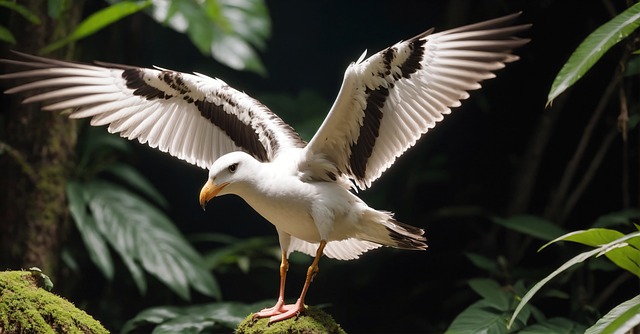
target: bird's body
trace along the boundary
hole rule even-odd
[[[304,159],[305,149],[294,149],[270,162],[260,162],[242,152],[230,153],[222,157],[214,164],[225,167],[238,162],[244,171],[249,171],[241,175],[238,171],[234,176],[235,181],[222,189],[217,195],[232,194],[240,196],[257,212],[276,227],[280,237],[280,243],[294,244],[294,249],[313,256],[317,247],[321,240],[326,240],[327,244],[324,254],[329,257],[346,260],[356,258],[366,251],[383,245],[392,247],[405,248],[398,241],[391,238],[390,233],[400,239],[400,234],[405,234],[416,243],[415,249],[426,247],[420,241],[425,240],[417,229],[413,227],[413,234],[399,223],[394,221],[390,214],[372,209],[363,201],[350,191],[350,183],[346,180],[326,181],[321,178],[333,170],[323,157]],[[212,168],[211,173],[221,178],[225,178],[226,171]],[[329,167],[329,171],[322,167]]]
[[[102,63],[85,65],[20,54],[21,60],[0,60],[5,63],[26,67],[24,71],[0,75],[1,79],[32,79],[26,83],[10,89],[5,93],[37,92],[23,102],[45,102],[44,110],[72,110],[71,118],[91,118],[91,125],[107,125],[109,131],[130,139],[134,139],[203,168],[209,168],[208,180],[199,196],[203,206],[216,195],[237,194],[277,229],[282,253],[280,292],[277,304],[254,315],[277,321],[292,317],[304,309],[304,298],[322,255],[343,260],[355,259],[366,251],[383,246],[417,250],[426,250],[424,230],[396,221],[391,213],[371,208],[354,194],[353,190],[367,188],[425,133],[469,96],[468,91],[481,88],[480,82],[495,76],[493,72],[518,59],[510,51],[528,41],[513,36],[530,25],[510,25],[519,13],[495,19],[437,33],[430,30],[406,41],[402,41],[365,59],[365,53],[347,68],[341,89],[329,113],[312,139],[307,143],[288,125],[258,101],[216,79],[200,74],[187,74],[159,68],[151,69]],[[302,293],[296,304],[284,305],[284,289],[289,253],[299,251],[315,257],[308,271]]]

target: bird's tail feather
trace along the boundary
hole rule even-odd
[[[358,235],[359,238],[386,246],[396,248],[412,250],[425,250],[427,247],[423,229],[402,223],[393,218],[393,213],[373,210],[365,213],[366,227],[363,232]]]

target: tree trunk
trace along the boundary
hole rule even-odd
[[[43,112],[37,104],[23,105],[19,102],[24,96],[11,96],[2,111],[0,138],[0,184],[2,188],[0,192],[0,267],[17,269],[37,266],[50,276],[56,276],[61,241],[64,237],[68,215],[65,197],[65,185],[73,166],[73,156],[76,139],[76,125],[71,121],[55,113]],[[83,1],[60,2],[70,6],[61,10],[58,20],[48,16],[46,4],[39,0],[28,0],[20,3],[38,15],[42,22],[38,26],[13,13],[9,25],[18,43],[14,49],[33,54],[53,41],[69,34],[81,17]],[[63,52],[48,56],[68,58],[72,53],[72,47],[66,47]],[[10,64],[0,70],[6,73]],[[17,84],[13,82],[4,85]]]

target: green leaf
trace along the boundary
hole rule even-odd
[[[584,332],[586,334],[621,334],[631,332],[632,328],[633,328],[640,324],[640,294],[631,299],[622,303],[615,307]]]
[[[123,187],[102,181],[94,181],[86,184],[85,190],[88,195],[89,206],[94,217],[99,230],[128,265],[139,262],[145,270],[156,277],[184,299],[190,299],[190,286],[204,294],[220,298],[220,290],[211,273],[204,269],[202,258],[183,237],[167,217],[155,207],[151,205],[142,198]]]
[[[473,253],[465,253],[465,256],[477,267],[486,271],[490,273],[496,273],[499,267],[496,261],[479,254]]]
[[[640,236],[640,232],[636,232],[624,236],[607,244],[601,246],[593,250],[579,254],[566,262],[553,272],[533,286],[522,299],[516,308],[512,316],[508,326],[511,327],[520,312],[527,304],[533,296],[539,290],[549,281],[556,276],[572,266],[582,262],[589,258],[609,251],[618,247],[626,241],[632,238]]]
[[[107,279],[112,280],[114,276],[114,268],[111,256],[106,242],[98,230],[94,219],[87,213],[87,203],[85,194],[81,185],[71,180],[66,186],[66,194],[70,213],[83,241],[90,259],[100,270]]]
[[[637,3],[598,28],[587,37],[577,48],[555,78],[548,96],[547,104],[550,104],[555,98],[580,79],[609,49],[620,41],[625,38],[640,26],[640,3]]]
[[[640,217],[640,210],[634,209],[631,209],[623,211],[615,212],[605,215],[599,217],[593,225],[593,227],[608,227],[614,225],[618,225],[627,224],[634,218]]]
[[[627,124],[628,126],[628,130],[630,131],[640,124],[640,114],[634,114],[630,116]]]
[[[169,205],[167,201],[153,185],[151,182],[146,179],[143,175],[130,165],[119,163],[108,166],[104,171],[114,175],[124,181],[129,185],[151,199],[162,207],[167,209]]]
[[[54,285],[49,276],[48,275],[42,274],[41,276],[43,280],[45,289],[48,291],[50,291],[53,289]]]
[[[627,270],[635,275],[640,277],[640,264],[637,259],[640,259],[640,238],[632,238],[616,249],[612,249],[605,254],[607,258],[621,268]],[[609,243],[624,236],[622,233],[614,230],[601,228],[593,228],[588,230],[572,232],[560,237],[549,243],[560,241],[570,241],[579,243],[594,247]],[[636,246],[633,247],[623,247],[629,244]]]
[[[247,70],[255,72],[262,75],[266,75],[266,70],[260,61],[256,52],[247,41],[236,35],[217,35],[210,43],[210,54],[217,60],[229,67],[236,70]]]
[[[601,228],[593,228],[586,230],[581,230],[568,233],[553,240],[542,246],[539,250],[541,250],[551,244],[560,241],[570,241],[575,242],[594,247],[606,244],[623,236],[621,232],[609,229]]]
[[[181,317],[167,321],[158,326],[153,330],[152,334],[171,334],[178,333],[195,334],[202,333],[204,330],[214,328],[216,323],[207,316],[205,315],[183,315]]]
[[[562,234],[566,233],[563,229],[549,221],[539,217],[531,215],[517,215],[507,218],[500,218],[496,217],[492,219],[493,222],[518,232],[544,240],[551,240]]]
[[[137,12],[151,5],[152,0],[134,2],[132,1],[124,1],[113,4],[106,8],[94,13],[81,22],[80,23],[73,32],[66,37],[54,42],[40,50],[40,54],[44,54],[49,53],[72,42],[89,36],[111,24]]]
[[[16,42],[15,38],[11,32],[5,27],[1,25],[0,26],[0,40],[11,44],[16,44]]]
[[[135,330],[140,327],[150,324],[160,325],[154,329],[153,333],[179,333],[190,332],[199,333],[215,327],[222,327],[233,330],[243,321],[246,316],[251,313],[269,306],[273,305],[274,301],[262,301],[254,304],[244,304],[236,302],[224,302],[187,306],[183,307],[167,306],[162,306],[150,308],[142,311],[123,326],[122,333],[125,334]]]
[[[543,321],[539,323],[529,326],[518,332],[518,334],[529,334],[552,333],[577,334],[585,333],[586,326],[568,319],[564,318],[552,318]]]
[[[142,294],[146,294],[147,289],[147,285],[145,276],[143,271],[137,263],[134,258],[127,254],[122,253],[123,250],[119,249],[116,249],[125,265],[130,273],[138,289]]]
[[[43,273],[41,269],[37,267],[31,267],[29,269],[33,275],[35,275],[41,278],[42,278],[44,286],[47,291],[51,291],[52,290],[54,285],[49,276]]]
[[[67,0],[48,0],[47,3],[47,13],[51,18],[56,19],[56,20],[61,18],[60,17],[65,8],[65,6],[67,2]]]
[[[238,240],[223,247],[218,247],[207,253],[203,256],[205,267],[212,270],[216,270],[228,264],[236,264],[239,268],[245,272],[249,270],[248,255],[264,257],[265,254],[272,255],[268,252],[264,251],[277,243],[275,238],[271,237],[254,237],[252,238]],[[280,257],[280,253],[278,250],[277,255],[274,259],[279,261]]]
[[[219,62],[236,70],[248,70],[265,76],[266,71],[256,51],[265,48],[266,40],[270,35],[271,25],[266,5],[263,0],[205,0],[201,1],[183,0],[173,0],[168,7],[153,2],[152,10],[154,19],[173,28],[181,33],[185,32],[200,52],[206,55],[211,55]]]
[[[113,163],[112,155],[116,152],[129,153],[131,150],[131,145],[129,141],[121,137],[110,134],[103,128],[85,126],[82,133],[83,139],[78,141],[78,152],[79,160],[76,168],[81,176],[86,177],[90,177],[106,168]]]
[[[513,332],[507,328],[508,311],[500,311],[496,310],[484,299],[473,304],[456,316],[456,317],[445,332],[445,334],[474,334],[479,333],[504,334]],[[520,322],[524,324],[523,313],[519,318]]]
[[[13,1],[0,0],[0,6],[7,8],[19,14],[27,20],[34,24],[40,24],[41,22],[40,18],[34,13],[26,7],[17,3]]]
[[[498,310],[503,311],[509,310],[510,300],[512,295],[504,291],[500,285],[495,280],[489,279],[479,278],[481,279],[472,279],[468,281],[469,286],[477,293],[488,303]]]
[[[627,77],[633,76],[640,75],[640,57],[638,56],[637,56],[630,58],[626,65],[624,71],[624,76]],[[633,54],[637,55],[640,54],[640,50],[636,50]]]

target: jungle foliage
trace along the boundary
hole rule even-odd
[[[147,66],[174,58],[173,65],[218,77],[258,98],[307,138],[316,131],[338,89],[343,69],[366,47],[372,52],[434,25],[438,30],[521,10],[521,22],[534,24],[525,35],[533,41],[516,52],[522,59],[503,70],[412,149],[363,198],[374,207],[395,211],[400,220],[426,229],[430,248],[421,254],[382,249],[350,263],[323,260],[307,301],[322,305],[347,332],[556,333],[625,333],[640,325],[640,68],[640,4],[626,1],[504,2],[499,9],[485,1],[437,1],[433,2],[373,1],[367,5],[335,1],[304,5],[288,1],[141,0],[85,4],[84,18],[72,33],[39,50],[43,54],[75,44],[78,60],[100,60]],[[250,313],[275,302],[280,253],[274,231],[238,199],[219,199],[206,215],[200,214],[195,195],[207,173],[81,122],[66,197],[72,227],[60,252],[61,264],[54,290],[71,300],[115,332],[228,332]],[[18,2],[0,0],[0,12],[37,26],[42,19]],[[293,297],[310,259],[294,253],[287,294]],[[5,113],[0,113],[0,159],[19,161],[20,156],[4,138]],[[19,50],[20,44],[6,24],[0,24],[0,40]],[[48,0],[48,14],[53,17],[70,1]]]

